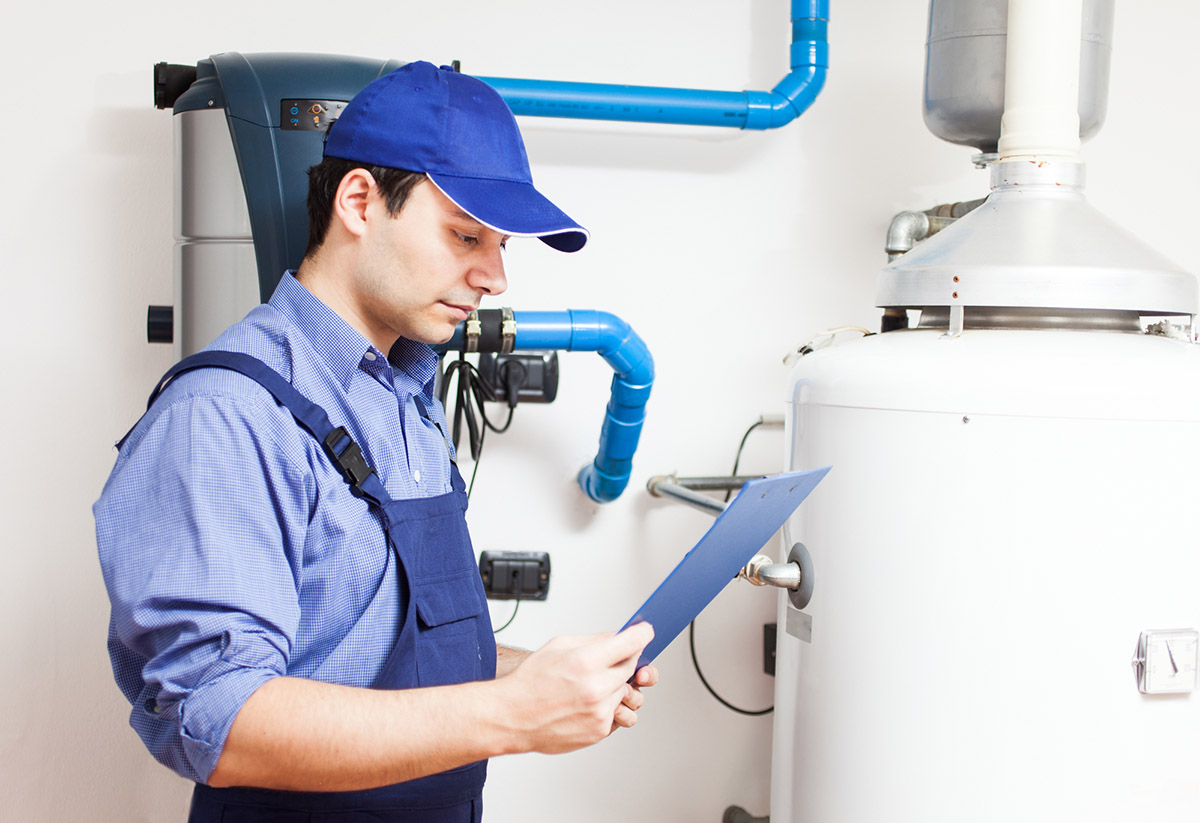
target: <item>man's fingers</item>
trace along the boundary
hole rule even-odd
[[[645,697],[636,688],[626,685],[626,693],[622,701],[623,705],[635,711],[641,708],[645,701]]]
[[[592,673],[617,678],[622,685],[633,680],[639,656],[655,635],[649,623],[639,623],[617,634],[611,632],[584,636],[569,636],[554,638],[540,650],[551,657],[543,658],[549,662],[557,654],[567,654],[579,668],[574,669],[580,673]],[[623,696],[618,692],[615,699],[619,702]],[[538,653],[530,658],[539,658]]]
[[[598,644],[604,655],[604,662],[610,666],[620,666],[637,657],[641,652],[651,641],[654,635],[653,629],[649,623],[642,622],[630,627],[611,638]]]
[[[657,684],[659,679],[659,674],[656,668],[652,665],[647,665],[637,670],[634,683],[639,687],[649,687]]]
[[[631,728],[637,723],[637,713],[625,705],[621,703],[615,712],[613,721],[614,727]]]
[[[643,622],[630,627],[619,633],[608,632],[581,636],[563,636],[555,638],[545,645],[546,650],[569,651],[581,648],[592,665],[608,668],[623,667],[634,662],[639,654],[653,638],[654,634],[651,625]],[[632,670],[625,676],[633,675]]]

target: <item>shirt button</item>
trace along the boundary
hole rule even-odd
[[[415,470],[413,474],[413,478],[415,483],[419,484],[421,480],[421,474],[419,470]]]
[[[376,355],[372,352],[368,351],[364,356],[366,360],[372,362],[376,360]]]

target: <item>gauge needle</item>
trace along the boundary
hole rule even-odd
[[[1173,671],[1176,674],[1178,674],[1178,668],[1175,662],[1171,649],[1169,641],[1165,643],[1165,644]]]

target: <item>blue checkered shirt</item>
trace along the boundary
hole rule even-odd
[[[233,371],[211,368],[184,373],[171,383],[126,440],[94,511],[101,567],[113,607],[108,644],[116,681],[132,706],[131,723],[156,759],[189,779],[204,783],[214,768],[235,715],[248,697],[265,682],[282,674],[356,686],[372,685],[392,648],[402,614],[399,587],[381,520],[347,485],[313,438],[259,384]],[[270,299],[221,335],[209,348],[251,354],[290,380],[299,392],[326,410],[333,424],[346,426],[394,499],[430,497],[451,491],[444,413],[431,394],[438,358],[429,346],[401,339],[388,358],[288,273]],[[420,394],[433,420],[422,418],[412,397]]]

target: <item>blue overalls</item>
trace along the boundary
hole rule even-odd
[[[455,465],[451,464],[452,492],[433,498],[393,500],[344,427],[333,427],[325,411],[305,398],[274,370],[248,354],[208,351],[183,359],[164,376],[150,397],[150,404],[176,375],[198,368],[216,367],[234,370],[258,382],[316,439],[358,497],[362,497],[378,513],[398,563],[403,620],[396,642],[373,688],[398,689],[435,686],[495,678],[496,650],[490,619],[464,516],[467,505],[464,482]],[[478,823],[482,813],[481,795],[486,775],[486,760],[449,771],[377,789],[347,792],[296,792],[250,788],[219,789],[196,785],[188,823]],[[431,614],[445,615],[447,607],[458,609],[463,618],[450,622],[425,620]],[[423,415],[429,417],[419,399],[415,398]]]

